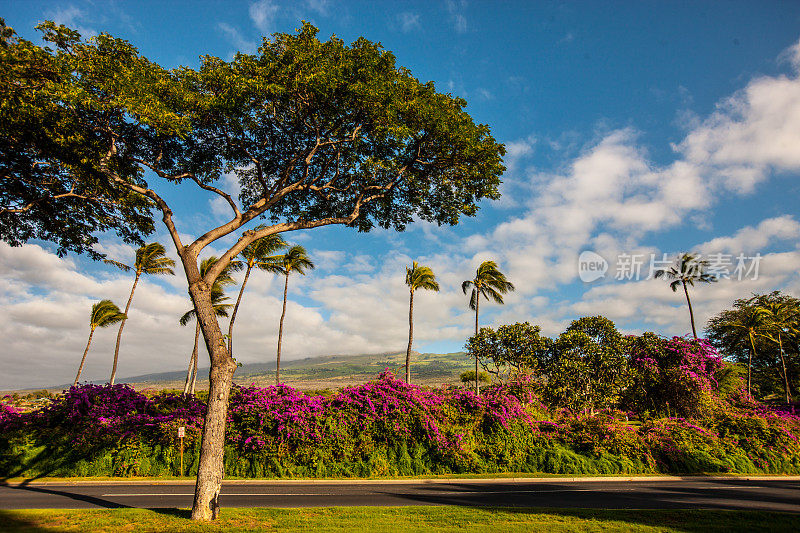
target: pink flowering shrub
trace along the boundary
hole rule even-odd
[[[386,476],[453,473],[540,472],[579,474],[726,472],[769,472],[800,473],[800,418],[787,413],[776,413],[754,402],[717,402],[717,408],[696,418],[648,418],[640,422],[633,414],[607,409],[588,414],[546,408],[525,382],[488,386],[478,395],[466,389],[433,389],[405,383],[386,371],[375,380],[326,396],[305,394],[290,387],[234,387],[230,399],[225,460],[226,475],[244,477]],[[185,473],[196,473],[204,406],[196,397],[177,394],[144,395],[122,384],[112,387],[88,385],[72,388],[39,410],[22,412],[4,403],[0,404],[0,475],[176,475],[179,469],[177,427],[185,426]],[[700,382],[693,389],[713,397],[714,355],[704,354],[702,345],[675,339],[663,342],[652,362],[660,375]],[[674,407],[689,401],[666,383],[649,391]],[[648,365],[643,356],[637,364]]]
[[[630,367],[632,371],[632,383],[626,392],[624,403],[629,409],[638,413],[648,412],[657,415],[694,417],[708,414],[715,406],[718,386],[715,376],[723,365],[721,358],[706,339],[689,340],[681,337],[667,339],[648,332],[638,337],[627,337],[626,341]]]

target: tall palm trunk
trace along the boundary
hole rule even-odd
[[[194,358],[194,362],[193,365],[191,382],[190,387],[189,394],[195,395],[196,391],[196,386],[198,370],[198,355],[196,354]]]
[[[476,295],[475,334],[477,337],[479,330],[479,311],[480,293],[476,287]],[[479,381],[478,358],[477,352],[476,351],[475,362],[475,389],[476,395],[480,395]]]
[[[228,330],[228,351],[230,356],[233,357],[232,349],[233,335],[233,328],[238,309],[251,271],[252,265],[248,264],[246,271],[231,317]]]
[[[413,303],[414,291],[412,288],[410,291],[409,320],[409,337],[407,350],[406,357],[406,366],[405,373],[406,383],[410,384],[410,368],[411,352],[413,340]]]
[[[131,305],[134,294],[141,272],[137,271],[131,291],[125,309],[124,313],[126,317],[121,321],[116,340],[116,342],[113,363],[109,384],[114,386],[118,361],[118,357],[123,329],[127,320],[127,316]]]
[[[683,287],[686,297],[690,315],[691,326],[694,339],[698,339],[696,332],[695,322],[694,320],[693,311],[688,292],[688,289],[685,281],[682,282]]]
[[[791,404],[791,397],[785,360],[784,354],[782,346],[782,340],[780,332],[778,332],[778,338],[780,355],[782,367],[785,392],[786,401],[787,405]]]
[[[283,298],[283,303],[282,312],[279,325],[279,331],[277,348],[276,369],[276,385],[280,384],[280,363],[281,355],[282,337],[283,327],[286,310],[288,287],[288,281],[289,275],[287,271],[285,275],[285,284]]]
[[[756,351],[754,343],[753,334],[753,330],[748,330],[751,345],[751,349],[748,360],[747,388],[749,398],[752,398],[751,389],[751,375],[752,359]]]
[[[200,324],[197,320],[193,352],[190,358],[184,389],[184,394],[188,394],[190,391],[190,385],[192,382],[192,373],[193,366],[196,370],[196,365],[198,354],[198,344],[200,332]]]
[[[77,386],[81,374],[84,367],[85,361],[92,339],[93,333],[96,327],[91,327],[90,333],[86,347],[82,357],[81,361],[73,386]]]

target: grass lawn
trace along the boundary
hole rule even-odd
[[[189,521],[189,510],[168,509],[162,510],[130,509],[98,510],[0,510],[0,531],[8,532],[69,531],[232,531],[294,530],[331,531],[419,531],[467,529],[471,531],[536,531],[559,532],[583,531],[692,532],[704,533],[740,531],[800,532],[800,515],[746,511],[673,510],[509,509],[420,506],[416,507],[347,507],[280,509],[223,509],[220,520],[212,524],[199,524]]]

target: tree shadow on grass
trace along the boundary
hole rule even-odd
[[[29,533],[36,533],[52,531],[52,529],[43,528],[37,525],[32,521],[12,511],[6,510],[0,510],[0,531],[13,533],[19,531]]]
[[[177,508],[148,508],[148,510],[161,515],[173,517],[183,519],[191,519],[191,509]]]

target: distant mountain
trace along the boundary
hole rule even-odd
[[[387,352],[375,354],[318,356],[282,362],[281,374],[283,382],[294,387],[304,389],[316,389],[337,388],[363,382],[373,378],[387,368],[402,378],[404,374],[405,352]],[[460,373],[470,369],[470,361],[465,352],[442,354],[412,352],[412,382],[428,385],[453,384],[458,383]],[[182,389],[187,371],[183,370],[147,374],[128,377],[117,380],[117,382],[131,384],[137,388]],[[234,374],[234,382],[241,385],[255,384],[261,386],[274,384],[275,361],[270,362],[243,364]],[[208,367],[198,369],[198,387],[207,388]]]

